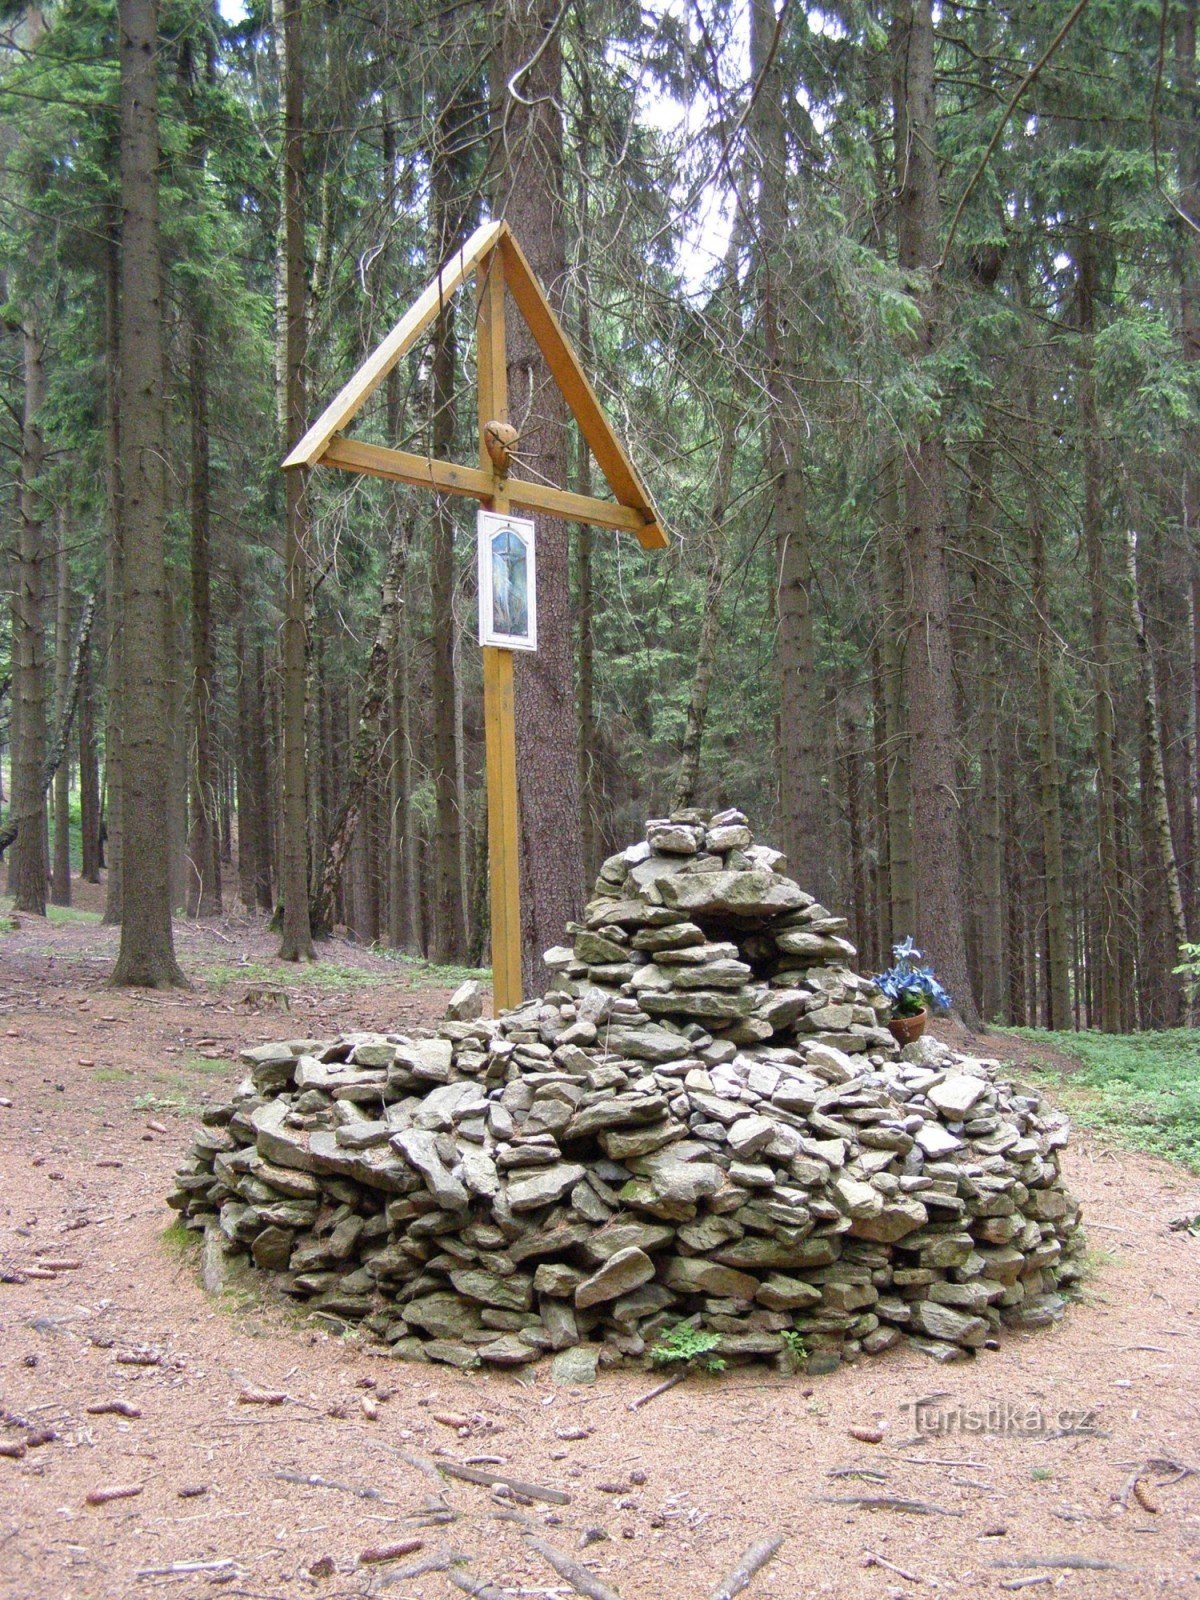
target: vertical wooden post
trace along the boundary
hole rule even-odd
[[[512,651],[484,647],[483,663],[491,928],[494,1012],[520,1005],[522,998],[522,947],[519,869],[519,837]],[[504,513],[510,508],[503,477],[494,472],[483,432],[488,421],[507,421],[507,378],[505,325],[505,287],[501,252],[493,249],[479,271],[477,345],[480,466],[493,474],[494,492],[487,503],[490,509]]]

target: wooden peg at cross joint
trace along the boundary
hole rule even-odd
[[[507,475],[520,438],[518,430],[510,424],[493,420],[484,425],[484,441],[487,452],[498,474],[502,476]]]

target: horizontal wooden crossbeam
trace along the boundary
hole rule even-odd
[[[496,494],[496,479],[492,472],[335,435],[327,444],[320,459],[322,464],[434,490],[489,500]],[[650,522],[637,510],[620,504],[510,477],[504,481],[504,491],[513,505],[563,519],[634,534],[646,549],[665,549],[668,541],[660,526]]]

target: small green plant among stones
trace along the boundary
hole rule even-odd
[[[787,1329],[782,1332],[781,1336],[787,1349],[798,1364],[808,1358],[808,1352],[803,1337],[797,1329]]]
[[[713,1352],[720,1341],[717,1334],[696,1327],[688,1322],[681,1322],[665,1332],[660,1341],[649,1350],[651,1360],[658,1366],[678,1365],[692,1369],[698,1368],[712,1374],[725,1370],[726,1362]]]

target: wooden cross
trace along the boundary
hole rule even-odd
[[[591,384],[528,261],[505,221],[484,223],[442,269],[286,457],[285,470],[325,465],[439,491],[468,495],[501,514],[515,506],[567,520],[633,533],[645,549],[663,549],[668,542],[649,494],[601,408]],[[469,467],[347,437],[345,432],[374,391],[438,316],[446,301],[473,273],[476,279],[479,466]],[[518,800],[512,650],[484,646],[483,653],[490,895],[494,1006],[497,1012],[518,1005],[522,999]],[[615,499],[611,501],[509,476],[517,434],[507,420],[506,289],[525,320]]]

